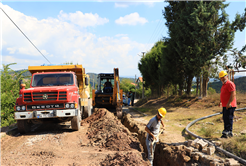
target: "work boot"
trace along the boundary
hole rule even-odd
[[[227,134],[222,134],[221,138],[228,138]]]
[[[233,135],[232,131],[229,131],[228,136],[229,137],[233,137]]]

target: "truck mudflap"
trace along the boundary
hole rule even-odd
[[[32,119],[36,119],[49,118],[66,117],[73,117],[78,115],[78,109],[68,109],[64,110],[47,110],[31,111],[19,112],[15,112],[15,120],[19,120]]]

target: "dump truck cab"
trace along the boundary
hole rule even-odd
[[[20,133],[24,133],[28,132],[31,124],[45,123],[50,121],[59,123],[62,122],[71,121],[71,126],[72,130],[79,130],[80,126],[80,122],[82,118],[85,118],[91,115],[92,106],[89,100],[89,82],[88,77],[85,73],[85,69],[80,65],[51,65],[47,66],[29,66],[28,69],[32,74],[30,88],[25,89],[25,85],[21,84],[21,88],[19,94],[19,98],[17,98],[15,108],[15,119],[17,122],[17,126]]]

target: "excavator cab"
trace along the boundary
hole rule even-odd
[[[97,89],[96,93],[113,93],[114,78],[114,74],[112,73],[100,73],[99,75],[98,73],[97,81],[98,79]]]
[[[92,104],[94,108],[106,108],[110,110],[112,108],[116,110],[117,117],[120,118],[122,117],[123,94],[123,90],[120,90],[120,87],[119,72],[118,68],[114,68],[114,73],[102,73],[98,74],[97,81],[97,90],[93,89],[92,92]]]

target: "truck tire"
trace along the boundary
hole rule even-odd
[[[81,115],[80,113],[81,119],[82,121],[84,118],[84,107],[82,105],[80,108]]]
[[[80,115],[76,115],[78,116],[73,117],[71,121],[71,124],[72,130],[77,131],[80,129]]]
[[[28,120],[17,120],[17,126],[19,133],[24,134],[30,131],[30,124],[26,121]]]

